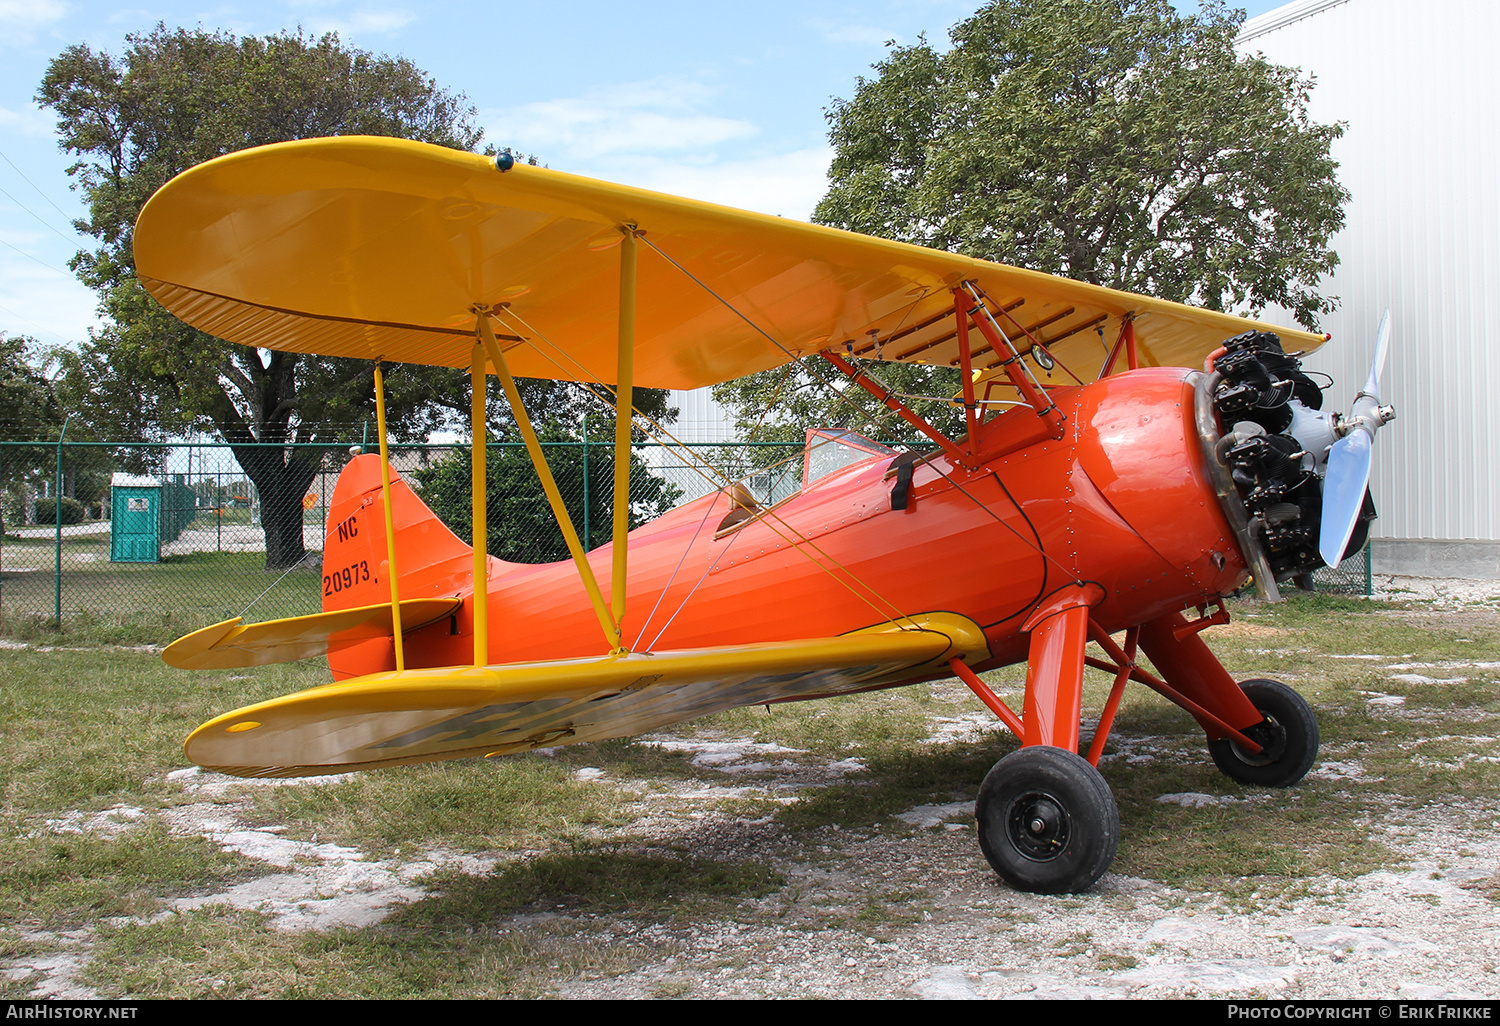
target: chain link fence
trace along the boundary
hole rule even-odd
[[[1346,558],[1336,567],[1323,567],[1313,573],[1314,591],[1318,593],[1369,597],[1373,592],[1373,581],[1371,555],[1371,547],[1368,542],[1359,552]]]
[[[248,447],[206,442],[159,444],[0,442],[0,636],[29,637],[60,627],[123,640],[162,642],[231,616],[266,619],[318,612],[321,607],[321,558],[328,507],[339,474],[360,446],[332,445],[272,445],[278,466],[268,475],[262,453],[258,486],[240,465]],[[668,448],[658,443],[640,443],[633,450],[631,526],[734,480],[743,480],[763,503],[773,502],[800,487],[802,447],[794,444],[719,442]],[[487,449],[489,551],[507,561],[536,563],[568,558],[566,547],[522,444],[491,442]],[[613,446],[607,441],[543,441],[549,465],[580,534],[589,548],[609,542],[613,511]],[[467,445],[393,445],[393,466],[460,538],[471,538],[470,453]],[[1370,594],[1369,547],[1357,556],[1314,575],[1318,592]]]
[[[321,609],[321,559],[328,508],[339,475],[359,445],[276,445],[270,474],[258,453],[259,485],[242,469],[241,458],[252,447],[206,442],[175,444],[0,442],[0,636],[29,637],[60,627],[123,640],[164,641],[231,616],[262,619],[308,614]],[[634,447],[630,520],[633,527],[738,478],[761,476],[800,478],[800,445],[717,442],[674,448],[646,442]],[[488,550],[500,558],[521,563],[567,559],[567,550],[522,443],[488,443]],[[610,540],[613,514],[613,445],[606,441],[543,441],[543,448],[576,527],[590,549]],[[471,470],[469,445],[392,445],[391,464],[457,535],[471,538]]]

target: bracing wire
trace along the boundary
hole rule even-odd
[[[638,237],[660,255],[774,346],[792,359],[798,359],[793,352],[762,329],[705,283],[658,247],[643,233]],[[1039,542],[1027,538],[966,489],[950,474],[944,472],[928,460],[922,460],[973,502],[978,507],[1015,535],[1019,540],[1069,576],[1076,579],[1076,574],[1046,551]],[[978,296],[973,297],[1015,355],[1009,338],[990,314],[986,303]],[[839,398],[853,406],[863,414],[862,410],[823,377],[822,382]]]
[[[302,567],[306,560],[305,558],[296,562],[278,577],[262,592],[253,599],[237,614],[240,619],[244,618],[245,614],[272,590],[293,571]]]
[[[863,581],[849,569],[787,523],[771,510],[767,510],[758,519],[783,541],[802,554],[836,581],[853,595],[871,607],[873,611],[883,619],[893,623],[903,620],[915,627],[915,623],[910,616]],[[601,388],[608,389],[606,385],[569,355],[565,350],[510,309],[502,308],[496,315],[509,315],[562,356],[595,385]],[[686,451],[686,447],[655,420],[642,412],[641,417],[646,419],[671,439],[672,443]],[[703,460],[703,464],[725,484],[734,483],[715,467]],[[602,401],[606,400],[592,389],[590,381],[578,379],[577,383]],[[566,369],[552,357],[542,352],[542,355],[560,369]],[[714,477],[698,469],[698,474],[714,484]],[[860,593],[858,589],[850,585],[850,581],[867,592],[868,596]],[[848,581],[843,580],[834,570],[841,571],[848,577]],[[889,608],[883,611],[872,598]],[[817,557],[826,560],[828,565],[822,562]],[[702,460],[694,454],[694,459]],[[778,526],[788,533],[783,533]],[[742,317],[736,309],[736,314]]]
[[[862,581],[853,573],[796,530],[768,510],[757,518],[791,546],[801,552],[879,615],[893,623],[898,619],[912,622],[909,616]],[[745,324],[788,358],[788,367],[782,378],[782,388],[790,377],[791,363],[802,364],[798,354],[768,333],[703,281],[655,244],[644,232],[636,237],[706,292]],[[501,306],[494,311],[497,317],[514,319],[575,368],[577,373],[569,373],[585,391],[610,406],[609,400],[592,386],[608,391],[608,386],[575,360],[564,348],[558,345],[510,308]],[[1024,545],[1032,549],[1071,578],[1077,576],[1053,556],[1036,540],[1026,537],[1016,526],[1012,525],[981,501],[952,476],[923,457],[922,462],[930,466],[979,508],[1004,527]],[[693,470],[711,484],[719,482],[730,484],[730,480],[721,470],[688,449],[658,422],[637,408],[633,411],[649,422],[679,450],[690,459],[683,460]],[[838,388],[822,372],[811,372],[813,378],[840,401],[853,408],[862,422],[869,416],[868,412]],[[709,573],[706,569],[702,578],[689,592],[653,638],[652,646],[658,642]],[[1014,355],[1014,345],[989,312],[983,300],[976,296],[978,304]],[[663,589],[637,636],[637,641],[644,636],[645,630],[655,616],[665,598],[667,587]],[[872,598],[888,606],[896,615],[881,611]],[[557,359],[544,353],[546,358],[561,370],[567,370]],[[681,567],[681,560],[666,584],[669,588]],[[775,528],[778,523],[796,538],[788,537]],[[996,400],[992,405],[1028,405]],[[755,427],[759,428],[770,408],[769,404]],[[688,548],[695,542],[702,525],[700,523]],[[660,437],[647,430],[648,436],[661,443]],[[842,570],[849,580],[843,580],[835,570]],[[860,594],[862,588],[868,595]],[[859,589],[850,585],[851,580]],[[712,565],[717,565],[717,556]],[[1023,373],[1030,370],[1023,367]]]

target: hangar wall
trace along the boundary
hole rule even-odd
[[[1352,193],[1345,230],[1333,241],[1342,263],[1325,287],[1342,305],[1322,326],[1334,339],[1306,365],[1334,376],[1331,403],[1344,409],[1366,378],[1377,322],[1389,305],[1394,327],[1391,356],[1382,384],[1383,399],[1396,405],[1399,418],[1378,436],[1372,486],[1380,517],[1373,532],[1375,572],[1500,579],[1500,278],[1500,114],[1500,63],[1493,55],[1500,32],[1500,5],[1490,0],[1298,0],[1244,23],[1240,48],[1317,75],[1309,109],[1317,122],[1346,121],[1347,132],[1334,148],[1344,186]]]

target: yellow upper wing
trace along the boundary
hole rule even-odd
[[[1105,354],[1096,328],[1112,343],[1124,315],[1134,314],[1143,364],[1194,365],[1223,340],[1254,322],[962,256],[596,181],[523,164],[501,173],[490,158],[402,139],[349,137],[284,143],[235,153],[190,169],[164,186],[141,211],[134,239],[138,275],[148,290],[184,322],[231,341],[275,349],[458,367],[470,364],[476,308],[509,304],[498,324],[513,374],[536,377],[614,382],[621,225],[632,224],[645,233],[639,272],[635,384],[690,389],[776,366],[793,353],[854,345],[862,355],[875,356],[870,333],[876,331],[882,358],[935,363],[957,362],[951,324],[952,286],[971,279],[1086,381],[1096,375]],[[1289,351],[1316,349],[1323,336],[1278,328]]]

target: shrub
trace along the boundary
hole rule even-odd
[[[85,509],[82,503],[70,497],[62,496],[61,521],[65,526],[82,523],[85,518]],[[38,498],[36,502],[35,511],[36,523],[42,525],[57,523],[56,499],[50,498]]]

